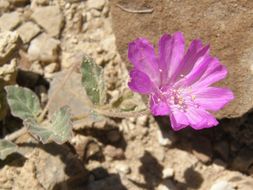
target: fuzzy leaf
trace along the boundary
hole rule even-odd
[[[29,89],[15,86],[9,86],[5,87],[5,89],[7,92],[7,100],[11,110],[11,113],[15,116],[20,118],[24,120],[30,118],[36,118],[36,117],[41,110],[40,103],[38,98],[35,93],[30,90]]]
[[[33,119],[31,119],[25,120],[24,124],[27,128],[29,132],[33,135],[37,136],[43,143],[47,143],[51,141],[51,140],[59,144],[62,144],[67,141],[72,137],[72,127],[71,116],[69,107],[65,106],[55,113],[50,120],[50,123],[45,126],[42,126],[39,124]]]
[[[15,152],[17,152],[17,145],[13,143],[12,142],[7,140],[1,139],[0,142],[0,159],[3,160],[9,155]]]
[[[69,78],[64,84],[61,89],[61,92],[55,94],[55,90],[58,89],[65,77],[68,71],[59,71],[61,72],[55,74],[53,79],[51,83],[50,84],[50,88],[48,92],[49,99],[53,96],[54,96],[54,100],[49,106],[49,115],[52,115],[58,110],[65,105],[69,106],[71,110],[71,114],[75,117],[76,116],[86,116],[84,115],[88,116],[84,118],[77,121],[77,120],[73,121],[75,126],[79,126],[81,128],[84,126],[88,126],[95,122],[101,122],[106,119],[106,118],[94,112],[90,105],[90,101],[87,99],[87,95],[85,94],[85,90],[81,82],[82,77],[80,73],[74,72],[73,72]]]
[[[94,105],[95,104],[103,104],[105,95],[104,89],[104,85],[103,72],[102,68],[95,63],[91,58],[84,58],[81,68],[82,78],[82,83],[86,91],[86,93]]]

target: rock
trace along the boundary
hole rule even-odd
[[[159,186],[155,189],[158,190],[177,190],[178,189],[174,184],[172,180],[168,179],[167,178],[164,182],[163,180],[163,183],[158,185]]]
[[[30,68],[30,71],[37,74],[42,75],[43,75],[44,72],[41,64],[37,61],[33,62],[33,63]]]
[[[116,170],[120,173],[125,174],[129,174],[131,171],[130,167],[125,163],[123,162],[117,162],[115,165]]]
[[[45,78],[52,78],[53,77],[53,73],[58,70],[59,66],[57,63],[52,63],[50,64],[45,66],[44,69],[44,74]]]
[[[121,138],[121,136],[118,130],[112,130],[108,132],[107,135],[108,140],[113,143],[118,142]]]
[[[68,68],[74,64],[78,64],[82,61],[84,54],[81,52],[64,52],[66,51],[62,52],[61,60],[60,64],[61,62],[61,67],[65,69]]]
[[[113,28],[116,38],[117,47],[124,61],[128,62],[127,55],[128,43],[139,37],[146,37],[157,46],[158,41],[160,36],[165,33],[173,33],[179,30],[184,33],[187,44],[192,40],[198,38],[202,39],[205,44],[211,44],[211,54],[219,58],[222,63],[228,68],[228,76],[224,81],[219,83],[219,85],[231,88],[236,98],[215,116],[220,118],[225,117],[232,118],[239,117],[250,110],[253,106],[252,96],[253,94],[253,76],[250,70],[252,64],[253,54],[253,37],[252,22],[253,18],[251,1],[232,1],[228,3],[224,1],[218,1],[208,0],[198,3],[194,2],[161,0],[157,1],[147,0],[134,1],[120,0],[110,0]],[[154,12],[146,14],[132,14],[124,11],[115,5],[118,3],[126,8],[136,10],[140,10],[152,8]]]
[[[68,189],[68,180],[72,177],[77,176],[83,174],[84,169],[80,161],[73,155],[69,149],[63,146],[60,146],[53,143],[45,145],[40,146],[36,144],[32,143],[32,147],[25,146],[22,151],[28,159],[24,159],[22,167],[17,167],[17,165],[6,165],[1,169],[0,173],[1,189],[35,189],[41,190],[46,189],[51,190],[56,189],[56,186],[61,185],[59,189],[64,188]],[[24,139],[23,143],[27,143],[27,139]],[[16,162],[20,160],[22,158],[17,158]],[[85,179],[84,175],[82,180],[86,180]]]
[[[32,40],[28,50],[28,55],[30,60],[32,61],[39,60],[43,62],[52,62],[57,61],[58,58],[59,48],[60,41],[50,37],[50,36],[44,33],[40,35],[33,40]]]
[[[148,123],[148,116],[146,115],[142,116],[141,116],[137,118],[136,123],[137,124],[142,126],[146,126]]]
[[[40,31],[40,29],[37,25],[32,22],[27,22],[22,25],[16,30],[20,36],[23,42],[26,43],[30,42]]]
[[[226,181],[219,181],[215,183],[215,185],[214,183],[210,189],[211,190],[235,190],[231,184]]]
[[[38,24],[45,29],[48,34],[52,37],[58,37],[61,31],[62,25],[63,27],[64,20],[63,16],[59,7],[57,6],[47,6],[45,7],[38,7],[36,8],[31,16],[36,22]]]
[[[2,120],[6,115],[8,109],[8,105],[6,99],[6,94],[4,90],[4,86],[8,85],[12,85],[16,83],[17,67],[17,60],[16,58],[19,47],[21,45],[21,41],[19,37],[16,32],[3,32],[1,33],[0,34],[0,109],[0,120]]]
[[[17,12],[10,12],[12,13],[7,13],[3,14],[0,18],[0,30],[3,31],[10,31],[14,29],[19,23],[20,25],[21,20],[20,19],[20,14]]]
[[[169,178],[173,177],[174,173],[174,169],[172,168],[165,168],[165,170],[164,168],[162,172],[163,176],[163,179],[168,178]]]
[[[0,120],[4,119],[6,115],[8,112],[8,105],[6,99],[6,94],[4,88],[7,85],[12,85],[16,83],[17,67],[17,61],[14,57],[10,62],[10,63],[5,64],[2,66],[0,66],[0,109]]]
[[[88,10],[89,9],[93,9],[102,10],[106,2],[104,1],[106,0],[95,0],[97,1],[92,0],[88,0],[87,3]]]
[[[123,159],[125,157],[124,154],[123,150],[119,148],[117,148],[111,145],[107,145],[104,149],[104,155],[112,159]]]
[[[195,138],[194,137],[192,144],[192,151],[193,153],[201,162],[206,163],[210,162],[212,158],[212,147],[210,142],[209,139],[199,136]]]
[[[111,45],[115,43],[115,36],[113,35],[108,36],[110,37],[104,38],[101,42],[101,47],[104,51],[108,52],[113,51],[115,51],[115,50],[111,48],[116,47]]]
[[[85,147],[84,160],[100,160],[102,157],[102,150],[100,146],[97,142],[92,141],[86,144],[88,145]]]
[[[0,13],[1,13],[7,12],[8,8],[9,10],[10,4],[8,1],[4,0],[0,0]]]
[[[14,57],[15,57],[18,50],[21,44],[22,44],[18,34],[15,32],[3,32],[1,33],[0,34],[0,66],[8,62]]]
[[[0,90],[2,87],[2,85],[11,85],[15,84],[16,80],[17,65],[17,61],[16,59],[12,59],[9,64],[5,64],[2,66],[0,66]]]
[[[38,6],[38,5],[41,6],[42,5],[43,6],[48,5],[50,0],[31,0],[32,2],[31,1],[31,6],[32,8]]]
[[[157,130],[157,136],[159,144],[163,146],[168,146],[172,145],[175,140],[175,139],[172,133],[168,132],[169,131],[162,132],[161,130]]]

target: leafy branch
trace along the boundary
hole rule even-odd
[[[71,90],[70,96],[75,96],[79,98],[80,94],[75,94],[84,89],[84,98],[85,100],[82,105],[80,101],[77,101],[78,107],[83,106],[88,106],[89,107],[84,114],[72,116],[71,112],[73,111],[69,105],[62,105],[57,107],[51,115],[51,118],[49,112],[52,105],[60,96],[67,96],[64,85],[69,82],[71,77],[76,73],[72,72],[77,68],[77,64],[73,65],[67,72],[60,81],[60,83],[53,91],[44,109],[42,109],[37,95],[29,89],[16,86],[9,86],[5,87],[7,94],[7,100],[12,115],[22,119],[24,127],[20,129],[0,140],[0,159],[5,159],[10,154],[18,151],[18,146],[10,141],[13,141],[20,136],[28,132],[37,140],[43,143],[47,143],[53,141],[59,144],[62,144],[71,139],[73,135],[73,122],[81,120],[91,116],[96,122],[102,118],[107,117],[120,118],[141,116],[148,113],[147,110],[123,112],[119,112],[118,110],[112,109],[110,105],[105,105],[105,89],[103,69],[96,64],[92,58],[84,57],[80,70],[81,73],[80,82],[81,89],[77,89],[78,92],[72,92]],[[116,124],[109,119],[107,119],[112,126]],[[75,87],[71,83],[69,88]],[[69,100],[73,102],[73,99]]]

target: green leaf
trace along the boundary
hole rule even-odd
[[[0,159],[3,160],[9,155],[15,152],[17,152],[17,148],[18,148],[16,144],[12,143],[12,142],[7,140],[1,139],[0,142]]]
[[[104,102],[105,97],[104,86],[103,72],[102,68],[95,63],[91,58],[84,58],[81,68],[82,78],[82,83],[86,91],[86,93],[94,105],[95,104],[103,104]]]
[[[20,118],[24,120],[30,118],[36,118],[36,117],[39,113],[41,110],[40,103],[38,98],[35,93],[30,90],[29,89],[15,86],[8,86],[4,88],[7,92],[7,100],[11,110],[11,113],[15,116]]]
[[[60,110],[55,113],[50,120],[50,123],[45,126],[43,126],[39,124],[33,119],[29,119],[25,120],[24,124],[32,135],[37,136],[42,142],[43,143],[47,143],[51,141],[53,141],[59,144],[62,144],[67,141],[72,137],[72,127],[71,116],[69,107],[65,106],[61,108],[60,109]]]
[[[54,113],[62,107],[66,105],[70,106],[71,112],[71,113],[74,117],[79,118],[78,120],[74,119],[74,123],[75,127],[80,126],[78,127],[82,128],[85,126],[90,126],[95,122],[101,122],[102,120],[106,120],[106,118],[97,113],[98,114],[94,114],[93,106],[89,104],[91,103],[86,93],[81,81],[82,78],[81,73],[73,72],[67,81],[66,80],[64,84],[62,87],[62,82],[68,72],[69,71],[59,71],[61,72],[55,74],[53,79],[50,84],[50,87],[48,93],[49,100],[52,96],[54,99],[49,106],[48,112],[49,116],[53,115]],[[61,86],[61,93],[55,93],[58,88]],[[87,116],[85,117],[82,116]]]

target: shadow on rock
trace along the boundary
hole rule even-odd
[[[253,162],[252,158],[253,142],[253,118],[252,120],[253,113],[253,109],[251,111],[238,118],[229,119],[225,118],[226,119],[219,120],[219,125],[215,127],[207,129],[199,130],[197,131],[189,127],[186,128],[179,131],[175,132],[168,126],[170,126],[169,117],[157,117],[155,118],[165,139],[168,133],[172,134],[176,139],[171,147],[181,149],[189,152],[195,156],[199,161],[205,164],[210,164],[215,163],[231,170],[235,170],[240,171],[246,174],[252,174],[252,168]]]
[[[80,130],[76,131],[77,134],[81,134],[85,136],[91,136],[100,142],[105,145],[112,145],[118,148],[125,150],[127,145],[126,141],[124,138],[124,137],[118,128],[113,129],[101,128],[87,128]]]
[[[90,170],[89,181],[84,181],[82,180],[82,176],[76,176],[65,181],[61,183],[56,184],[53,190],[59,190],[63,189],[64,186],[66,188],[64,189],[79,190],[84,190],[82,189],[91,190],[127,190],[127,189],[122,183],[119,175],[117,174],[109,174],[106,169],[102,168],[103,167],[98,167],[91,171]],[[66,187],[67,184],[67,189]]]
[[[12,153],[10,156],[9,154],[5,160],[0,160],[0,169],[1,169],[6,165],[14,167],[22,167],[27,159],[28,158],[26,158],[22,155],[18,153]]]
[[[187,168],[189,169],[185,170],[184,174],[185,182],[186,180],[185,187],[196,189],[198,189],[201,185],[203,181],[203,178],[200,173],[194,170],[194,168]]]
[[[131,180],[135,185],[141,188],[152,190],[154,190],[157,185],[161,182],[162,178],[162,173],[163,167],[158,161],[150,152],[146,151],[145,151],[144,155],[140,158],[140,160],[142,164],[139,169],[139,172],[144,176],[145,184],[144,184]]]

